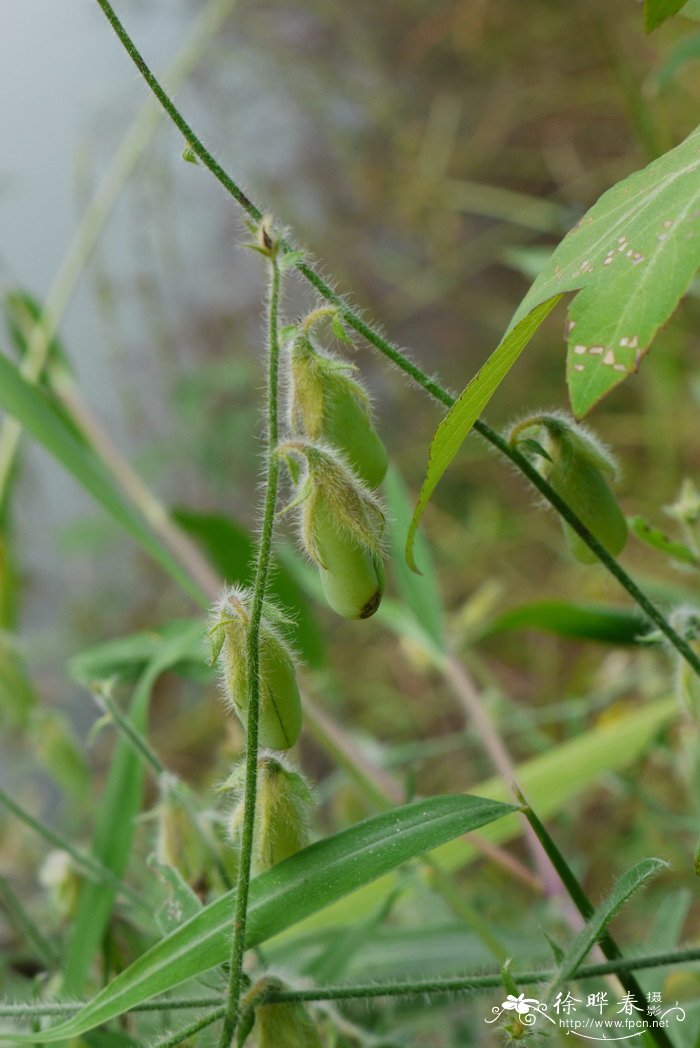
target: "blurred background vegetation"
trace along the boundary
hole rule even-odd
[[[343,292],[455,392],[463,387],[495,345],[547,253],[606,188],[680,141],[694,127],[700,107],[700,26],[691,9],[647,38],[638,3],[457,0],[293,4],[236,2],[177,99],[193,124],[260,203],[289,225]],[[86,268],[61,328],[62,348],[88,403],[151,487],[193,527],[196,514],[218,514],[246,531],[255,523],[260,431],[262,267],[240,246],[245,235],[237,209],[200,167],[183,163],[179,136],[163,122],[128,182]],[[3,666],[0,686],[1,786],[85,844],[113,740],[111,730],[93,731],[98,710],[67,664],[84,649],[197,613],[184,595],[36,447],[24,442],[3,510]],[[537,504],[524,482],[472,436],[449,471],[425,519],[450,647],[468,667],[516,763],[544,755],[595,728],[634,722],[635,713],[673,690],[673,661],[657,650],[572,639],[531,628],[493,632],[488,625],[506,611],[539,598],[625,605],[625,599],[604,571],[575,564],[567,555],[557,520]],[[1,104],[7,111],[0,181],[0,271],[10,351],[13,292],[45,298],[79,217],[145,94],[95,8],[28,0],[6,15]],[[306,689],[372,765],[389,772],[400,795],[469,789],[492,775],[492,767],[460,703],[419,645],[379,620],[348,625],[305,596],[320,635],[309,642]],[[641,948],[674,927],[676,938],[697,939],[700,920],[691,906],[698,786],[694,728],[671,717],[622,768],[591,767],[588,784],[552,820],[559,843],[595,899],[621,870],[643,855],[661,854],[673,868],[619,920],[618,937]],[[620,459],[622,507],[662,525],[684,477],[700,479],[698,335],[700,304],[694,287],[636,375],[599,406],[590,422]],[[194,788],[212,792],[241,748],[241,735],[217,697],[215,680],[167,672],[157,683],[149,733],[154,750]],[[375,929],[342,974],[443,971],[496,962],[464,913],[419,893]],[[500,864],[481,859],[456,876],[461,899],[481,913],[504,948],[521,960],[548,957],[543,931],[565,938],[560,900],[545,900]],[[359,344],[354,355],[374,395],[378,427],[409,492],[417,492],[439,410]],[[488,418],[496,427],[538,407],[566,407],[562,309],[547,322],[490,405]],[[325,833],[374,810],[372,801],[317,740],[306,734],[299,755],[322,800],[314,828]],[[125,0],[119,10],[157,68],[165,68],[204,0]],[[485,1004],[446,1005],[444,1027],[416,1004],[361,1018],[380,1031],[405,1022],[405,1045],[479,1044]],[[47,846],[7,817],[0,826],[1,867],[29,910],[61,923],[39,874]],[[667,607],[697,596],[698,581],[631,539],[623,562]],[[13,993],[31,971],[32,952],[16,922],[0,913],[0,948],[9,961],[1,978]],[[305,286],[289,281],[285,310],[291,320],[313,304]],[[694,999],[700,983],[691,975],[670,977],[670,995]],[[402,928],[424,923],[431,913],[422,950],[401,943]],[[144,819],[139,831],[140,855],[152,848],[152,826]],[[528,850],[514,839],[507,852],[527,866]],[[222,553],[246,561],[241,535]]]

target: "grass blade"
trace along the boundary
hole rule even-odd
[[[251,881],[247,947],[256,946],[341,897],[439,844],[490,823],[516,810],[513,806],[476,797],[455,795],[436,797],[381,814],[310,846]],[[228,955],[231,931],[232,893],[226,893],[144,954],[116,978],[72,1019],[42,1033],[42,1040],[48,1043],[75,1037],[123,1013],[147,999],[223,962]],[[31,1043],[31,1035],[11,1035],[10,1039]]]
[[[92,450],[80,440],[43,391],[23,378],[18,370],[6,356],[0,354],[0,407],[14,417],[78,482],[183,588],[196,602],[201,603],[204,599],[198,588],[125,500],[109,475]]]

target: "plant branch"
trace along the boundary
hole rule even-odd
[[[424,993],[457,993],[472,990],[497,988],[502,986],[502,973],[494,973],[444,977],[432,980],[379,982],[369,984],[341,985],[295,990],[271,990],[265,998],[268,1003],[331,1000],[420,995]],[[687,949],[637,957],[627,957],[581,967],[575,975],[575,980],[584,980],[633,971],[700,962],[700,946]],[[0,1003],[0,1017],[17,1019],[69,1015],[79,1011],[85,1002],[31,1002],[27,1003]],[[129,1009],[130,1014],[163,1010],[192,1010],[217,1007],[220,1003],[220,996],[207,997],[157,998]],[[550,969],[509,973],[517,985],[542,984],[550,980],[555,973]],[[218,1013],[212,1022],[221,1015],[223,1009],[218,1009]]]
[[[208,1013],[187,1026],[160,1040],[151,1043],[153,1048],[173,1048],[178,1045],[187,1040],[203,1029],[211,1025],[223,1017],[225,1011],[224,1007],[219,1007]]]
[[[482,437],[510,460],[532,483],[581,538],[606,568],[612,574],[690,666],[700,677],[700,658],[674,629],[661,611],[657,608],[530,463],[525,456],[512,447],[485,422],[479,419],[473,427]],[[213,156],[177,108],[147,64],[108,0],[96,0],[127,53],[168,115],[183,135],[192,151],[251,218],[258,221],[263,214]],[[425,373],[400,349],[363,320],[310,265],[302,260],[295,264],[297,270],[325,300],[335,306],[345,323],[440,403],[449,408],[455,403],[455,398],[435,380]],[[282,252],[291,251],[293,246],[283,239],[279,242]]]
[[[246,731],[246,764],[243,821],[232,940],[228,994],[220,1044],[221,1048],[229,1048],[239,1019],[249,890],[251,874],[258,766],[258,738],[260,691],[260,628],[270,566],[279,474],[279,458],[274,452],[279,440],[278,399],[279,356],[280,352],[278,328],[279,324],[280,270],[276,243],[272,242],[269,248],[271,276],[268,309],[268,364],[265,501],[259,543],[248,629],[246,658],[249,695]],[[269,236],[263,224],[262,239],[267,244]]]

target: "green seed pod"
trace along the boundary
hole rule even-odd
[[[381,558],[381,542],[384,518],[380,503],[345,462],[329,447],[302,441],[289,441],[278,449],[279,453],[296,461],[300,457],[307,468],[297,487],[297,494],[290,507],[301,507],[300,531],[302,544],[310,558],[319,568],[324,594],[331,608],[344,617],[352,619],[368,618],[375,613],[381,601],[384,587],[384,573]]]
[[[521,441],[525,447],[535,445],[540,459],[539,468],[552,487],[569,506],[591,533],[614,556],[620,553],[626,544],[628,533],[627,522],[606,479],[615,477],[615,464],[607,451],[592,434],[563,415],[535,416],[519,424],[511,436],[511,442],[524,431],[536,427],[545,432],[544,446],[525,438]],[[567,544],[574,557],[582,563],[596,563],[597,558],[574,530],[562,519],[562,525]]]
[[[262,753],[258,761],[257,795],[252,867],[256,874],[268,869],[304,848],[309,843],[308,826],[308,809],[313,803],[313,792],[307,780],[289,765],[270,753]],[[227,783],[237,789],[240,799],[232,814],[230,828],[232,838],[236,839],[243,824],[244,806],[243,795],[245,768],[240,764]]]
[[[372,424],[369,398],[363,386],[354,376],[358,370],[352,364],[317,351],[303,330],[294,341],[290,357],[291,382],[290,415],[293,430],[315,441],[324,441],[338,450],[364,483],[371,489],[378,487],[386,473],[388,463],[386,450]]]
[[[259,667],[260,682],[258,727],[260,746],[283,750],[293,746],[299,738],[302,721],[300,694],[296,680],[294,660],[291,650],[279,632],[278,622],[285,620],[269,603],[264,610],[260,626]],[[212,650],[213,657],[221,660],[223,689],[227,699],[243,724],[247,725],[249,697],[250,696],[247,660],[247,641],[249,621],[250,592],[234,588],[225,593],[218,603],[215,617],[210,634],[215,640]]]
[[[371,617],[377,611],[383,595],[385,578],[382,560],[377,554],[343,532],[336,526],[325,505],[321,502],[317,509],[313,526],[314,542],[322,563],[319,569],[324,594],[331,609],[343,617],[350,619],[363,619]]]

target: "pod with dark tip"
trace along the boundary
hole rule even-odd
[[[329,605],[337,614],[349,619],[367,619],[377,611],[383,595],[385,579],[383,565],[380,557],[349,534],[341,531],[334,523],[322,503],[316,510],[313,527],[313,537],[320,561],[320,577],[325,597]]]

